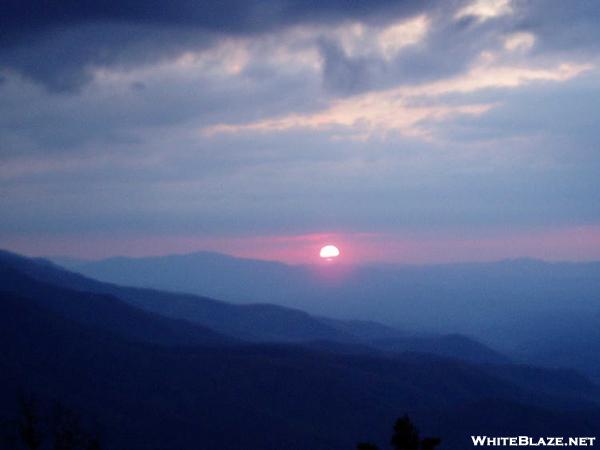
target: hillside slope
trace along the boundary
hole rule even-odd
[[[416,351],[428,352],[475,362],[502,363],[508,359],[497,352],[466,337],[460,337],[461,345],[456,345],[457,336],[420,336],[408,335],[396,329],[374,322],[351,320],[345,321],[313,316],[302,311],[269,304],[237,305],[193,295],[164,292],[150,289],[132,288],[100,282],[65,270],[45,260],[25,258],[8,252],[0,252],[0,266],[18,271],[35,280],[62,288],[113,296],[143,310],[174,319],[187,321],[237,339],[259,342],[281,342],[314,343],[313,347],[325,348],[319,343],[329,342],[325,347],[332,349],[331,342],[344,343],[344,348],[337,346],[337,350],[350,353]]]
[[[493,369],[417,354],[408,354],[391,358],[368,356],[350,356],[307,350],[283,344],[204,347],[167,347],[133,342],[72,320],[25,296],[3,292],[0,298],[0,414],[6,418],[15,413],[9,397],[20,387],[46,402],[58,400],[94,419],[98,423],[108,449],[173,450],[184,448],[224,450],[244,448],[267,450],[292,449],[339,450],[353,448],[356,442],[367,438],[382,443],[386,442],[391,422],[399,415],[408,412],[421,424],[424,432],[443,436],[449,450],[463,449],[469,435],[494,427],[508,435],[524,428],[530,433],[565,433],[589,435],[600,426],[597,387],[575,378],[567,382],[561,378],[562,393],[535,389],[535,379],[519,377],[509,366],[504,368],[509,374],[496,375]],[[557,377],[552,371],[543,371],[535,376],[548,380]],[[529,411],[516,421],[510,411]],[[481,410],[481,402],[504,407]],[[454,419],[458,413],[464,420],[458,424]]]

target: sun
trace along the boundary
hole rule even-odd
[[[324,259],[330,259],[338,257],[340,255],[340,251],[339,250],[336,246],[332,245],[325,245],[325,246],[321,248],[319,256]]]

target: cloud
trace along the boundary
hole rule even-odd
[[[526,1],[491,0],[470,2],[459,0],[450,2],[409,0],[401,2],[386,0],[355,2],[347,0],[327,0],[315,3],[296,0],[236,0],[197,2],[178,0],[153,8],[138,0],[98,2],[84,1],[68,1],[50,5],[31,0],[9,0],[3,4],[3,13],[0,20],[0,72],[3,76],[18,74],[44,86],[52,92],[76,92],[92,81],[98,70],[150,66],[217,45],[222,39],[279,34],[293,28],[302,28],[321,38],[319,48],[323,62],[325,85],[335,93],[345,95],[392,86],[400,80],[434,79],[458,73],[485,47],[501,45],[502,35],[513,35],[503,45],[524,49],[529,46],[531,38],[542,37],[536,49],[540,54],[557,50],[595,48],[591,36],[596,36],[598,9],[590,2],[555,2]]]
[[[405,1],[400,3],[384,0],[361,2],[342,0],[328,0],[314,3],[297,0],[213,0],[202,2],[177,0],[151,7],[144,0],[112,0],[99,3],[94,1],[65,1],[53,4],[29,0],[9,0],[4,2],[0,19],[0,69],[16,72],[43,85],[54,92],[67,92],[79,89],[91,80],[90,72],[97,67],[128,66],[153,63],[162,59],[175,57],[187,51],[202,49],[219,37],[262,34],[301,23],[336,23],[347,19],[370,18],[374,20],[385,12],[398,17],[415,14],[436,2]]]
[[[447,117],[460,114],[475,115],[481,114],[489,110],[493,105],[479,104],[448,106],[410,107],[404,104],[402,99],[384,94],[382,95],[371,94],[337,102],[325,111],[309,115],[291,115],[280,118],[270,119],[243,125],[233,125],[221,124],[208,127],[202,131],[207,136],[222,133],[258,132],[279,132],[298,128],[334,131],[339,128],[351,129],[349,137],[354,138],[367,138],[374,132],[387,132],[395,130],[406,136],[419,137],[426,137],[426,130],[419,127],[419,123],[425,120],[442,120]]]
[[[24,12],[32,3],[9,3],[0,48],[0,209],[12,212],[0,225],[1,242],[41,242],[41,235],[59,242],[105,234],[120,242],[134,235],[151,242],[150,236],[204,236],[202,242],[236,236],[308,234],[331,231],[415,236],[448,232],[466,236],[519,229],[531,233],[549,227],[596,226],[600,221],[597,174],[600,160],[597,150],[598,82],[597,11],[592,2],[568,2],[573,8],[551,1],[547,12],[543,2],[396,2],[296,1],[202,3],[179,0],[157,9],[132,0],[100,6],[86,2],[61,2],[53,10],[36,9],[28,20]]]
[[[455,19],[461,19],[467,17],[474,17],[479,22],[481,22],[513,13],[513,11],[510,0],[476,0],[457,11],[454,16]]]
[[[294,114],[240,125],[222,124],[206,127],[203,131],[207,136],[222,133],[257,132],[279,132],[296,128],[331,130],[341,127],[352,129],[351,136],[368,136],[375,132],[387,132],[395,130],[406,136],[425,137],[429,135],[428,130],[423,126],[423,122],[436,122],[459,115],[481,115],[493,108],[495,104],[487,103],[455,104],[451,105],[440,102],[426,106],[410,104],[410,100],[416,97],[432,97],[459,93],[463,94],[486,89],[514,88],[537,81],[566,81],[592,68],[590,64],[574,64],[564,63],[552,68],[508,67],[483,64],[475,67],[464,75],[441,81],[412,86],[406,86],[354,96],[346,99],[334,101],[330,107],[318,112],[304,115]]]
[[[518,0],[511,3],[514,10],[512,25],[515,30],[528,32],[533,34],[539,38],[537,49],[539,53],[556,52],[567,52],[575,50],[582,56],[590,57],[596,55],[599,47],[600,39],[600,29],[597,25],[600,18],[600,9],[596,3],[591,1],[582,1],[564,2],[560,0]]]
[[[523,32],[519,32],[508,35],[505,39],[504,44],[504,48],[508,51],[526,51],[530,49],[534,44],[536,40],[535,36],[531,33]]]
[[[467,121],[460,118],[452,124],[446,124],[445,131],[450,139],[465,142],[476,140],[488,141],[519,140],[518,146],[524,149],[523,153],[536,154],[539,161],[549,161],[545,158],[550,156],[561,161],[588,161],[588,164],[596,164],[598,160],[594,156],[598,134],[594,125],[594,119],[600,112],[597,102],[590,100],[600,95],[600,84],[598,80],[598,70],[590,69],[577,77],[563,83],[548,83],[530,86],[529,89],[487,94],[485,98],[489,102],[497,101],[499,105],[484,116],[474,117]],[[535,151],[539,147],[545,151]]]

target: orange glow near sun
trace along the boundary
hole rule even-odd
[[[334,258],[339,256],[340,252],[338,248],[336,246],[332,245],[327,245],[323,247],[322,247],[320,251],[320,257],[325,259],[329,259]]]

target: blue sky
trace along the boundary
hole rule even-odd
[[[151,2],[61,2],[55,6],[10,0],[0,26],[0,153],[0,246],[30,254],[69,255],[94,258],[118,254],[144,255],[209,249],[242,255],[298,262],[311,260],[320,243],[343,242],[342,251],[352,261],[430,262],[496,259],[521,256],[575,260],[600,259],[600,155],[597,120],[600,116],[599,37],[600,4],[592,1],[413,1],[399,2],[301,1]]]

